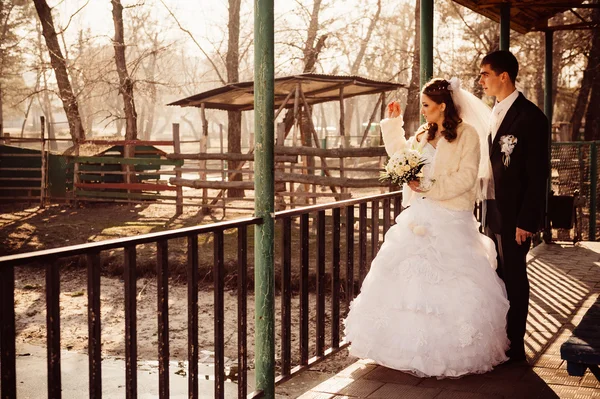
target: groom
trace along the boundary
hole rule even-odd
[[[485,56],[480,65],[480,82],[486,95],[495,97],[495,104],[492,113],[488,141],[495,188],[495,200],[487,201],[486,234],[495,242],[498,253],[498,274],[505,282],[510,307],[507,317],[507,334],[511,344],[507,356],[513,361],[526,361],[524,341],[529,300],[529,283],[526,268],[526,256],[530,247],[532,236],[543,227],[548,167],[548,120],[542,111],[514,88],[519,66],[514,55],[508,51],[495,51]]]

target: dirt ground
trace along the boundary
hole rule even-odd
[[[222,214],[202,215],[198,208],[185,208],[183,216],[174,217],[173,205],[122,205],[93,203],[76,207],[65,205],[54,205],[41,209],[35,206],[8,204],[0,205],[0,256],[117,238],[216,222],[224,220]],[[85,268],[80,260],[76,258],[61,265],[60,307],[61,311],[61,348],[86,353],[88,340],[87,317],[87,285]],[[122,278],[122,254],[117,250],[102,255],[101,305],[102,355],[120,358],[124,357],[124,286]],[[46,346],[45,280],[44,269],[39,267],[20,267],[16,269],[16,308],[18,343]],[[137,307],[138,351],[140,360],[157,359],[157,287],[154,272],[156,253],[155,246],[141,246],[137,247]],[[170,349],[172,360],[185,360],[187,356],[187,292],[185,272],[187,246],[184,240],[169,242],[169,263],[170,267],[169,306]],[[209,363],[213,350],[213,294],[211,281],[212,257],[212,239],[200,237],[200,252],[206,251],[207,256],[200,255],[199,330],[201,357]],[[237,361],[237,295],[234,289],[236,280],[237,237],[234,231],[225,237],[226,278],[225,309],[225,354],[230,365]],[[253,271],[249,269],[248,324],[248,358],[251,364],[254,354],[254,320]],[[294,363],[299,358],[299,298],[295,289],[292,300],[292,351]],[[314,352],[316,297],[311,293],[310,301],[311,357]],[[226,219],[245,217],[248,213],[228,211]],[[327,301],[327,320],[329,325],[331,304]],[[319,366],[334,369],[340,366],[327,361],[328,366]],[[331,329],[328,324],[326,342],[331,342],[330,333]],[[253,260],[252,248],[249,244],[249,264]],[[276,322],[277,337],[281,328],[279,318]],[[280,344],[278,337],[276,353],[279,360]],[[293,273],[293,286],[297,286],[296,273]],[[280,300],[277,294],[276,309],[280,309]],[[253,228],[248,230],[251,245]],[[348,310],[342,304],[342,315]]]

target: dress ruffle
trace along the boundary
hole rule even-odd
[[[350,354],[358,357],[371,359],[380,364],[420,376],[453,377],[490,371],[493,367],[507,360],[505,353],[510,344],[506,336],[506,315],[509,307],[504,285],[495,272],[496,254],[493,241],[478,232],[478,224],[471,212],[448,210],[427,199],[416,198],[411,207],[396,217],[396,224],[386,233],[384,242],[363,283],[360,294],[352,303],[345,324],[346,337],[351,343]]]

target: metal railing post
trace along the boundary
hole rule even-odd
[[[254,94],[255,118],[255,216],[262,218],[263,223],[255,226],[255,353],[256,389],[264,391],[264,398],[275,398],[275,353],[274,242],[274,82],[274,0],[254,0],[254,41],[255,45],[254,72],[255,90]]]
[[[589,237],[590,241],[596,241],[596,220],[597,204],[597,200],[598,166],[598,161],[597,142],[592,142],[591,144],[590,159],[590,206],[589,229]]]

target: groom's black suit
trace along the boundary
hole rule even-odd
[[[510,306],[507,318],[507,334],[511,342],[510,357],[520,360],[525,358],[524,344],[529,298],[529,284],[526,269],[526,256],[530,246],[530,238],[519,246],[515,239],[517,227],[535,234],[543,225],[548,172],[548,120],[539,108],[520,94],[507,112],[490,147],[490,156],[495,186],[495,200],[487,201],[486,234],[495,241],[498,252],[498,274],[505,283]],[[506,167],[500,142],[501,138],[510,135],[517,137],[517,142],[510,156],[510,161]]]

